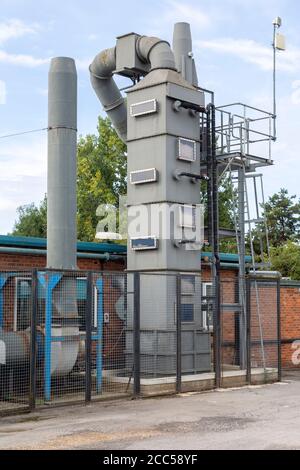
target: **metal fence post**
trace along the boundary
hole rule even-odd
[[[36,407],[36,377],[37,355],[37,342],[36,333],[38,309],[38,274],[36,268],[32,273],[32,289],[31,293],[32,301],[31,316],[30,345],[30,376],[29,399],[29,407],[32,412]]]
[[[92,272],[89,272],[87,278],[87,294],[85,316],[86,329],[85,350],[85,371],[86,375],[85,388],[85,400],[87,404],[91,402],[92,396],[92,360],[92,346],[91,348],[92,340],[92,326],[93,304],[93,277]]]
[[[246,282],[246,379],[248,384],[251,384],[251,279],[247,277]]]
[[[182,386],[182,348],[181,327],[182,325],[181,318],[181,276],[179,273],[176,277],[176,304],[177,308],[176,329],[177,336],[176,347],[176,392],[181,394]]]
[[[214,360],[215,378],[215,382],[216,388],[221,388],[221,340],[222,342],[221,335],[221,324],[222,320],[221,313],[221,294],[220,277],[217,268],[214,274],[214,309],[213,319],[214,329]]]
[[[133,357],[134,379],[134,396],[137,397],[139,396],[141,391],[140,382],[140,321],[140,273],[134,273],[134,303],[133,326]]]
[[[281,353],[281,304],[280,306],[281,300],[281,294],[280,289],[281,283],[279,278],[277,281],[277,331],[278,351],[278,381],[282,381],[282,372]]]

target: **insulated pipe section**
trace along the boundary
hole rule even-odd
[[[127,110],[125,102],[113,78],[113,74],[116,68],[116,47],[102,51],[96,56],[89,68],[91,76],[91,82],[97,96],[102,104],[105,111],[111,120],[116,131],[120,138],[126,143],[127,139]],[[135,52],[141,61],[151,64],[151,70],[158,69],[168,69],[177,70],[174,56],[169,44],[166,42],[154,37],[140,36],[137,42]]]
[[[150,63],[151,67],[151,71],[157,69],[169,69],[177,71],[174,55],[172,51],[168,42],[155,37],[141,36],[137,42],[137,53],[140,59],[146,63]]]
[[[127,139],[127,111],[125,101],[120,92],[113,78],[113,72],[116,67],[116,48],[111,48],[103,51],[96,56],[93,62],[90,66],[91,82],[97,96],[102,104],[105,111],[111,120],[118,135],[124,143]]]
[[[181,73],[182,77],[194,86],[198,86],[198,81],[196,69],[195,62],[193,58],[192,48],[192,42],[191,29],[189,24],[184,22],[180,22],[175,24],[174,28],[173,43],[173,48],[176,64],[177,70]]]
[[[48,155],[48,186],[47,233],[47,267],[57,269],[76,269],[77,263],[77,229],[76,225],[77,205],[76,189],[77,171],[77,73],[74,60],[70,58],[60,57],[52,59],[49,74],[49,78]]]

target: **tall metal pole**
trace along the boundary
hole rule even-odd
[[[278,25],[274,24],[273,33],[273,45],[272,43],[273,49],[273,134],[275,141],[277,137],[276,121],[277,115],[276,90],[276,32],[277,26]]]

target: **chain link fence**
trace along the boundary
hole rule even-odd
[[[201,279],[201,273],[145,273],[62,271],[57,270],[25,271],[0,272],[0,414],[30,410],[40,407],[79,403],[116,397],[145,396],[207,390],[215,388],[265,382],[280,379],[280,343],[279,290],[277,281],[248,279],[245,300],[247,309],[242,308],[239,282],[237,278],[222,279],[219,286],[214,281]],[[217,292],[220,292],[220,307],[218,310]]]

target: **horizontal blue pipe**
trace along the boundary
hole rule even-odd
[[[0,235],[0,246],[17,247],[43,249],[47,249],[47,240],[43,238],[27,237],[16,237]],[[100,253],[111,253],[126,254],[128,248],[124,245],[120,245],[115,243],[104,243],[82,242],[77,242],[77,248],[78,252]]]

